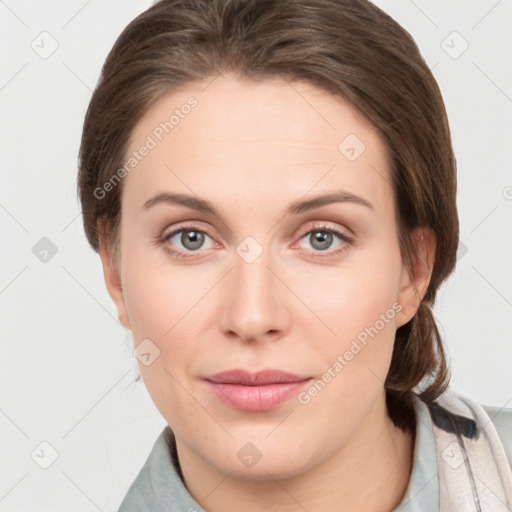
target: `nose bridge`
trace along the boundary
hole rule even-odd
[[[280,289],[282,285],[269,268],[272,268],[270,251],[264,251],[262,247],[258,248],[254,240],[246,240],[240,244],[234,257],[234,267],[230,278],[228,295],[224,304],[223,321],[223,330],[235,332],[241,339],[253,340],[263,336],[268,332],[282,330],[287,316],[286,309]]]

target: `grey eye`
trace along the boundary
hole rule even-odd
[[[335,248],[347,241],[346,237],[342,233],[338,233],[337,231],[329,229],[318,229],[318,228],[310,231],[303,236],[302,240],[306,239],[312,248],[318,251],[325,251],[333,247],[331,247],[335,238],[339,239],[339,244],[333,248]]]
[[[310,239],[311,245],[319,250],[323,250],[328,249],[331,244],[333,240],[333,236],[331,233],[320,231],[316,231],[310,234]]]
[[[184,247],[191,250],[195,250],[200,248],[204,242],[205,237],[204,234],[198,231],[187,230],[182,232],[180,240]]]
[[[207,234],[201,231],[193,229],[181,229],[175,232],[168,235],[167,239],[174,247],[179,242],[183,248],[188,251],[196,251],[202,248],[210,248],[212,245],[209,247],[203,247],[206,237],[210,238]],[[182,250],[182,249],[178,244],[178,249]],[[176,238],[178,242],[175,240]]]

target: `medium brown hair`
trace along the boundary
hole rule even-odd
[[[397,209],[400,246],[404,261],[409,265],[415,253],[415,245],[410,235],[414,227],[430,227],[436,236],[435,260],[427,292],[412,320],[397,329],[391,365],[385,384],[389,413],[395,424],[403,428],[409,419],[413,389],[428,376],[429,384],[416,391],[425,402],[437,398],[449,385],[449,371],[442,341],[432,311],[437,289],[455,267],[459,228],[456,204],[456,167],[445,106],[437,83],[410,34],[389,16],[368,0],[160,0],[130,23],[116,41],[106,60],[86,114],[79,156],[78,192],[82,207],[85,232],[91,247],[98,251],[99,221],[104,220],[107,237],[115,265],[119,260],[122,181],[102,199],[95,194],[123,165],[131,135],[136,124],[155,102],[170,91],[229,72],[243,79],[261,80],[275,78],[306,82],[349,101],[375,126],[386,147],[391,165],[391,177]]]

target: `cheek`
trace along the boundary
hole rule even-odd
[[[360,252],[339,267],[315,268],[309,265],[288,276],[296,294],[308,308],[303,318],[308,318],[312,325],[317,324],[317,329],[322,332],[322,337],[336,337],[340,342],[337,347],[357,336],[378,322],[379,330],[392,330],[394,326],[401,271],[400,255],[398,250],[389,250],[385,251]],[[385,326],[378,320],[387,312]],[[309,314],[314,311],[315,315]]]
[[[391,360],[396,329],[395,320],[401,306],[396,302],[398,289],[399,269],[392,258],[375,266],[375,272],[369,267],[353,270],[336,279],[331,279],[329,288],[325,282],[322,289],[329,290],[322,300],[318,294],[312,307],[321,312],[322,318],[336,334],[322,336],[323,343],[317,342],[310,347],[312,358],[316,358],[318,372],[316,381],[299,396],[299,401],[310,416],[314,418],[321,435],[330,436],[330,428],[340,432],[349,432],[359,424],[382,392]]]
[[[192,266],[178,265],[162,254],[164,250],[153,247],[142,247],[138,244],[135,236],[131,238],[128,233],[123,247],[122,276],[123,288],[127,313],[130,319],[134,340],[136,344],[142,339],[147,338],[158,340],[172,336],[174,332],[185,329],[190,323],[190,317],[194,315],[194,308],[200,301],[202,296],[207,292],[208,280],[198,277],[202,273]]]
[[[383,385],[390,365],[396,329],[396,319],[401,307],[397,300],[400,281],[401,261],[398,248],[392,250],[369,252],[361,256],[356,264],[332,271],[323,276],[318,276],[315,280],[303,281],[302,295],[308,297],[308,304],[313,311],[318,311],[322,322],[329,327],[330,333],[324,327],[321,338],[323,343],[317,343],[313,350],[319,357],[320,379],[328,383],[329,390],[322,393],[323,399],[337,403],[342,402],[348,407],[357,409],[357,404],[365,395],[371,400]],[[355,393],[344,394],[347,389]],[[318,386],[323,389],[321,382]]]
[[[150,349],[158,356],[148,365],[144,364],[143,358],[138,358],[139,371],[150,396],[162,415],[170,421],[176,422],[180,418],[186,417],[189,425],[201,425],[204,419],[185,389],[189,387],[190,372],[191,364],[204,349],[200,350],[200,318],[204,312],[202,308],[208,306],[201,299],[212,285],[202,285],[201,281],[179,268],[162,270],[146,267],[140,271],[134,272],[126,265],[127,275],[125,290],[125,300],[131,324],[135,350],[145,340],[150,339]]]

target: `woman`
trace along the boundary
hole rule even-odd
[[[80,153],[79,190],[87,239],[101,257],[106,284],[124,326],[132,331],[140,372],[152,399],[167,423],[119,510],[277,511],[508,510],[512,505],[512,410],[483,406],[451,390],[442,341],[431,310],[438,288],[454,268],[458,243],[455,163],[447,118],[439,88],[410,35],[377,7],[364,0],[160,0],[130,23],[110,51],[86,116]]]

